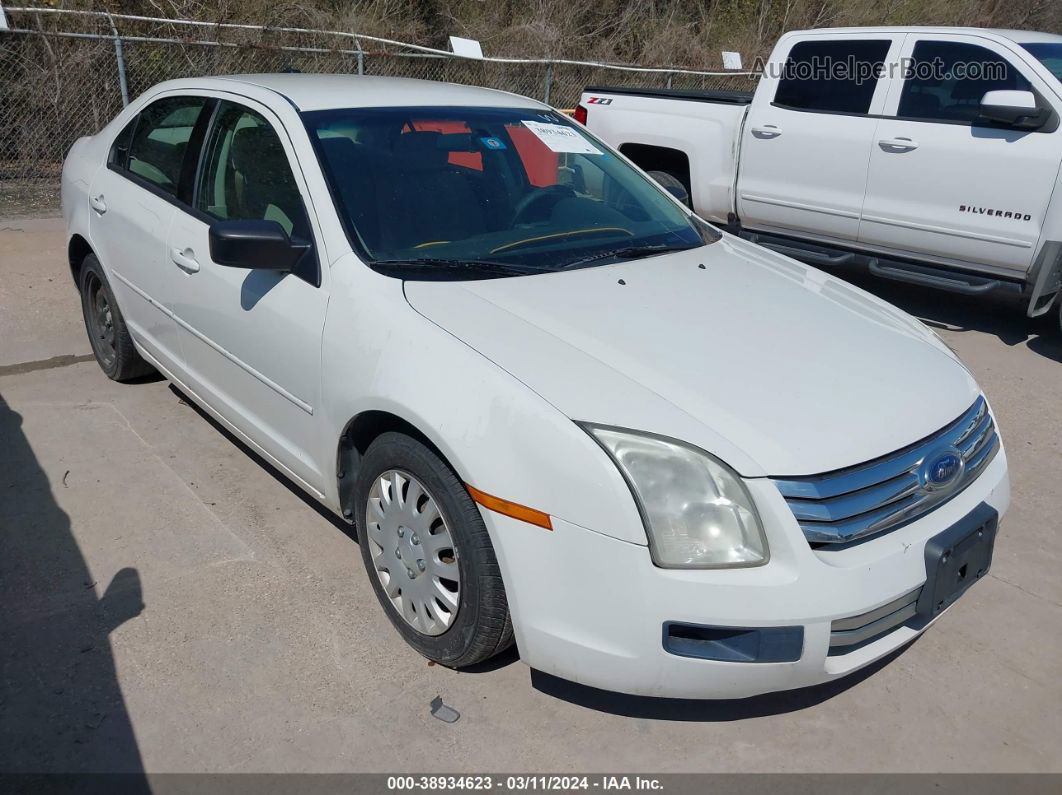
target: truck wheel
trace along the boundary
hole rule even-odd
[[[655,170],[646,172],[648,175],[676,198],[688,207],[692,208],[690,195],[682,181],[675,175],[666,171]]]
[[[389,619],[410,646],[431,660],[453,668],[479,663],[506,649],[513,641],[513,630],[499,567],[483,519],[460,480],[436,453],[418,441],[401,433],[387,432],[372,442],[360,464],[355,486],[356,522],[363,561],[373,588]]]
[[[86,329],[95,358],[103,371],[110,379],[121,382],[140,377],[153,372],[153,368],[140,356],[136,349],[99,261],[94,255],[90,254],[83,260],[79,277],[83,313]]]

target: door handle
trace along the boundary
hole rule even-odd
[[[172,261],[183,270],[189,273],[195,273],[200,270],[200,266],[195,258],[194,253],[190,248],[181,249],[177,248],[172,248],[170,253]]]
[[[774,124],[766,124],[765,125],[752,127],[751,130],[754,136],[759,138],[768,139],[776,138],[782,134],[782,130]]]
[[[898,137],[878,140],[879,147],[886,151],[903,152],[911,151],[918,148],[918,143],[907,137]]]
[[[102,194],[95,196],[90,196],[88,200],[91,208],[101,215],[106,212],[107,207]]]

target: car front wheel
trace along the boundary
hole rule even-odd
[[[434,451],[409,435],[391,432],[381,435],[370,446],[360,464],[356,484],[356,520],[362,557],[374,590],[387,615],[408,644],[429,659],[453,668],[483,662],[512,644],[513,632],[503,582],[491,541],[479,510],[456,475]]]

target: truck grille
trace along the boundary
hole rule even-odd
[[[992,459],[1000,446],[994,422],[982,395],[964,414],[941,431],[914,445],[869,463],[817,476],[772,479],[786,500],[808,541],[814,546],[846,543],[887,532],[924,515],[958,494],[976,478]],[[945,483],[935,483],[931,467],[950,451],[962,460],[955,474]]]

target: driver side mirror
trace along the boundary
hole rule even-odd
[[[282,226],[278,222],[270,220],[229,220],[214,222],[209,229],[209,244],[211,260],[220,265],[242,268],[281,271],[292,271],[312,245],[308,242],[290,238]]]
[[[980,120],[1009,127],[1018,130],[1036,130],[1042,128],[1047,122],[1050,115],[1050,109],[1039,105],[1035,94],[1030,91],[1006,90],[987,91],[980,104],[979,115]]]

